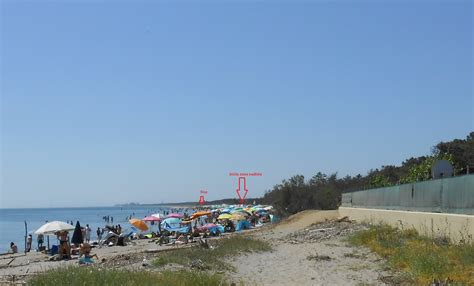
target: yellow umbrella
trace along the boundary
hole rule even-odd
[[[246,219],[244,215],[240,213],[235,213],[231,215],[231,218],[234,220],[244,220]]]
[[[229,214],[222,214],[217,218],[220,219],[230,219],[233,217]]]
[[[148,230],[148,226],[147,225],[144,221],[134,218],[133,218],[129,220],[129,221],[132,225],[141,230],[144,231]]]

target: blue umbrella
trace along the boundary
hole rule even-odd
[[[161,223],[161,227],[164,228],[170,228],[180,227],[181,222],[182,220],[178,218],[165,218]]]

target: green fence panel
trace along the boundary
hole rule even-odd
[[[388,187],[353,192],[342,194],[342,206],[351,207],[374,208],[380,209],[401,210],[432,212],[439,212],[465,214],[474,215],[474,175],[465,175],[456,177],[440,179]]]

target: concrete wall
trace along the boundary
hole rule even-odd
[[[375,209],[400,210],[404,210],[425,212],[452,213],[474,215],[474,174],[468,175],[427,181],[382,188],[373,189],[342,194],[342,207],[368,208]]]
[[[408,211],[373,209],[344,207],[339,207],[339,216],[347,216],[351,219],[361,222],[376,223],[384,223],[395,227],[412,228],[416,229],[420,234],[433,237],[445,236],[449,238],[455,243],[470,241],[472,242],[474,238],[474,216],[470,215],[451,214],[443,213],[435,213]]]

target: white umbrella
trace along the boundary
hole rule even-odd
[[[166,216],[162,214],[158,213],[150,215],[157,218],[158,218],[162,220],[165,218],[166,218]]]
[[[52,234],[59,231],[70,231],[74,229],[74,226],[71,225],[65,222],[57,221],[53,221],[45,224],[35,231],[35,234]]]

